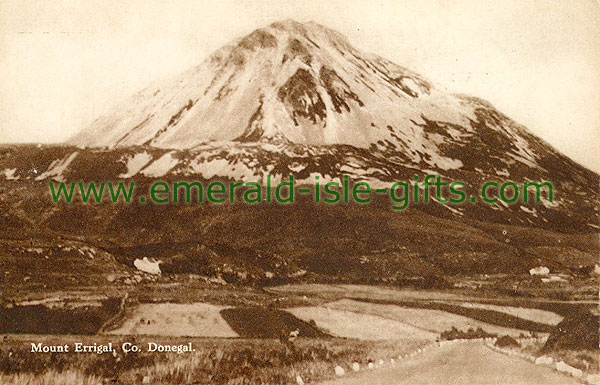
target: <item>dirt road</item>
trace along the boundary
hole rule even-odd
[[[388,362],[384,368],[370,370],[361,368],[359,373],[350,373],[343,377],[333,380],[327,384],[501,384],[580,384],[577,380],[571,377],[558,373],[547,367],[536,365],[529,361],[515,357],[510,357],[489,348],[482,342],[474,342],[458,343],[432,348],[411,358],[407,358],[392,365]]]

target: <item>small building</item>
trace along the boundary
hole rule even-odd
[[[138,270],[151,274],[161,274],[161,271],[159,267],[160,261],[153,261],[155,260],[150,261],[147,257],[142,258],[144,259],[137,259],[134,261],[134,265]]]
[[[529,270],[530,275],[547,275],[551,272],[550,271],[547,267],[543,266],[538,266],[540,267],[536,267]]]

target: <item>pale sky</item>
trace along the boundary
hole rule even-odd
[[[81,1],[53,0],[22,1],[0,0],[0,142],[57,142],[67,139],[117,102],[143,88],[153,80],[178,73],[198,63],[214,50],[231,40],[274,21],[291,18],[301,22],[311,20],[342,32],[357,48],[378,54],[415,71],[452,92],[462,92],[483,98],[573,159],[596,171],[600,171],[600,6],[597,0],[385,0],[332,0],[322,1],[248,0],[191,1],[161,0],[85,0]]]

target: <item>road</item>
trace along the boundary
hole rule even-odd
[[[393,365],[388,362],[385,367],[376,369],[362,369],[357,373],[349,373],[345,376],[333,380],[327,384],[469,384],[581,384],[576,379],[556,372],[548,367],[536,365],[531,362],[521,358],[508,356],[487,347],[483,342],[475,341],[474,342],[456,343],[429,349],[413,357],[402,360]]]

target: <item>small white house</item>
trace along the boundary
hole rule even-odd
[[[151,261],[146,257],[142,258],[144,259],[136,259],[134,262],[134,266],[139,270],[147,273],[154,274],[161,274],[161,271],[159,267],[160,261]]]
[[[550,271],[547,267],[543,266],[538,266],[540,267],[536,267],[529,270],[530,275],[547,275],[551,272]]]

